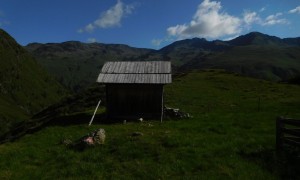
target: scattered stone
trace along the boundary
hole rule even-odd
[[[143,136],[143,133],[139,132],[133,132],[131,136]]]
[[[72,141],[68,139],[64,140],[64,144],[77,150],[79,150],[81,151],[88,147],[92,147],[92,146],[104,144],[105,142],[106,135],[105,134],[105,130],[100,128],[100,129],[97,130],[93,132],[88,134],[89,135],[84,136],[78,140],[73,143],[72,142]]]
[[[180,111],[180,109],[173,108],[167,107],[165,105],[164,110],[164,114],[166,117],[173,118],[183,119],[188,118],[192,118],[189,113],[187,113]]]
[[[138,120],[139,122],[143,122],[143,118],[139,118]]]
[[[105,134],[105,130],[101,128],[97,130],[96,130],[93,135],[93,139],[96,145],[97,144],[104,144],[105,142],[106,135]]]

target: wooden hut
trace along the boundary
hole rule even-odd
[[[172,82],[171,73],[171,63],[168,61],[148,61],[128,62],[122,61],[124,62],[106,62],[103,67],[98,77],[97,82],[105,84],[106,90],[107,114],[109,118],[116,119],[126,119],[149,118],[161,118],[163,111],[163,87],[164,85]]]

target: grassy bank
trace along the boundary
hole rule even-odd
[[[90,127],[86,124],[63,126],[53,125],[33,134],[29,134],[15,142],[0,145],[0,179],[43,178],[47,179],[60,178],[71,178],[82,179],[91,178],[102,179],[106,178],[117,179],[139,179],[143,178],[152,179],[177,179],[182,178],[191,179],[276,179],[280,177],[294,177],[298,175],[295,167],[285,162],[279,162],[275,155],[275,117],[283,115],[296,118],[300,118],[300,86],[273,83],[239,76],[219,71],[203,71],[181,75],[165,88],[165,98],[167,106],[176,107],[191,114],[194,118],[183,120],[166,120],[162,123],[155,121],[149,121],[141,123],[131,122],[125,124],[103,124],[98,120]],[[69,149],[60,143],[63,139],[68,138],[75,140],[98,128],[105,128],[107,136],[106,144],[81,151]],[[134,137],[130,135],[137,131],[142,132],[143,136]]]

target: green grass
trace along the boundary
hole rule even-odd
[[[175,78],[172,84],[166,86],[165,91],[166,106],[176,107],[193,115],[193,119],[177,120],[167,120],[162,123],[158,121],[146,121],[142,123],[132,122],[125,124],[101,124],[101,120],[97,120],[91,127],[87,127],[88,121],[84,124],[64,126],[53,125],[33,134],[29,134],[14,142],[0,145],[0,179],[63,179],[67,178],[74,179],[206,179],[276,179],[281,177],[294,178],[299,177],[296,168],[284,162],[279,162],[275,155],[275,117],[282,115],[296,118],[300,118],[300,86],[274,83],[242,77],[220,71],[211,70],[209,71],[195,72]],[[105,128],[107,137],[105,145],[91,148],[81,151],[70,149],[59,143],[64,139],[68,138],[75,140],[98,128]],[[136,131],[143,132],[143,136],[134,137],[130,135]]]

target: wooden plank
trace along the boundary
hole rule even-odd
[[[153,72],[153,73],[157,73],[155,74],[160,73],[161,67],[160,66],[160,62],[158,61],[156,62],[155,63],[155,68]]]
[[[164,66],[163,68],[164,64],[162,61],[158,61],[157,64],[157,68],[155,73],[161,74],[163,72]]]
[[[132,74],[128,74],[128,82],[126,83],[134,83],[134,79],[132,78],[134,78]]]
[[[123,64],[123,62],[118,62],[116,65],[119,67],[115,70],[117,71],[113,71],[115,72],[113,73],[120,74],[120,72],[122,72],[124,67]]]
[[[160,64],[161,64],[160,61],[156,61],[155,64],[154,68],[155,68],[153,72],[153,73],[158,74],[162,73],[161,72],[161,70],[162,68]]]
[[[111,62],[108,62],[107,65],[106,72],[104,73],[108,73],[111,66],[110,67]]]
[[[141,70],[142,75],[143,74],[147,72],[146,71],[147,62],[145,62],[144,61],[143,66]]]
[[[112,79],[112,75],[110,74],[105,74],[105,82],[112,82],[113,80]]]
[[[140,63],[132,63],[134,64],[133,67],[133,71],[130,73],[136,73],[137,75],[140,68]]]
[[[127,63],[121,62],[120,61],[120,66],[118,74],[119,73],[122,74],[120,73],[125,73],[127,68]]]
[[[130,83],[130,74],[125,74],[126,78],[124,79],[126,79],[126,83]]]
[[[103,66],[102,70],[100,71],[103,73],[139,73],[144,74],[142,73],[151,74],[171,73],[171,63],[168,61],[159,61],[133,62],[122,62],[118,61],[120,62],[106,62]]]
[[[147,62],[146,71],[146,73],[150,73],[151,71],[151,62]]]
[[[143,75],[145,74],[138,74],[139,79],[139,83],[143,83],[147,81],[147,77],[145,76]]]
[[[289,139],[283,139],[284,143],[288,144],[293,146],[300,147],[300,142],[297,142],[293,140]]]
[[[160,82],[164,84],[166,79],[165,80],[165,76],[166,75],[162,74],[160,76]]]
[[[165,69],[166,68],[164,72],[167,73],[171,73],[171,62],[166,62],[165,66],[166,65]]]
[[[154,74],[156,70],[156,64],[158,64],[154,61],[152,61],[151,64],[152,64],[151,73],[153,73]]]
[[[101,71],[102,73],[106,73],[107,71],[109,62],[108,62],[104,64]]]
[[[125,73],[128,73],[128,75],[131,71],[132,66],[131,68],[132,63],[128,62],[126,65],[126,69]]]
[[[117,64],[118,63],[114,62],[112,64],[112,69],[110,73],[114,74],[113,73],[117,70]]]
[[[119,73],[121,64],[121,62],[115,62],[114,65],[115,67],[112,73]]]
[[[288,139],[298,142],[300,142],[300,137],[290,136],[285,136],[284,139]]]
[[[144,61],[144,72],[142,73],[147,74],[149,73],[149,70],[150,62],[146,61],[145,63]]]
[[[154,83],[155,85],[156,81],[156,74],[152,74],[150,75],[151,81],[148,83]]]
[[[158,61],[157,64],[157,69],[156,73],[161,74],[163,72],[164,66],[163,68],[164,64],[162,61]]]
[[[281,130],[283,133],[295,136],[300,137],[300,129],[292,129],[282,128]]]
[[[300,127],[300,120],[293,119],[289,118],[282,118],[281,122],[282,120],[282,123],[295,126]]]
[[[141,68],[142,68],[141,63],[135,63],[136,66],[135,73],[140,74]]]
[[[132,74],[133,78],[133,83],[139,83],[139,80],[140,78],[138,74]]]
[[[104,74],[100,73],[98,77],[97,82],[103,83],[107,82],[108,83],[132,83],[151,84],[167,84],[171,82],[170,80],[171,76],[172,75],[166,74]]]
[[[110,62],[109,67],[107,73],[112,73],[114,68],[114,63],[112,62]]]

